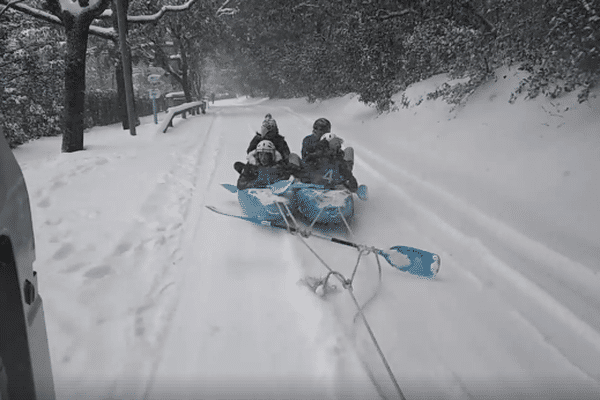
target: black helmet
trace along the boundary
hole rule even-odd
[[[325,118],[319,118],[314,122],[313,127],[313,132],[317,132],[322,134],[329,133],[331,130],[331,123]]]

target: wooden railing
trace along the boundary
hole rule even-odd
[[[165,118],[161,124],[160,129],[164,134],[169,127],[173,127],[173,118],[177,115],[181,115],[184,120],[186,118],[188,113],[192,115],[201,114],[199,113],[205,114],[206,108],[206,100],[182,104],[175,107],[171,107],[167,110],[167,114]]]

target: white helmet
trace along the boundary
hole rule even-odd
[[[324,140],[329,141],[337,136],[333,133],[329,132],[330,133],[325,133],[325,134],[321,136],[320,140]]]
[[[324,140],[328,142],[329,142],[330,146],[341,146],[344,142],[342,138],[339,137],[333,133],[330,132],[323,135],[320,140]]]
[[[332,139],[337,139],[341,142],[343,143],[343,139],[331,132],[325,134],[319,139],[322,140],[327,140],[325,141],[331,142]]]
[[[275,146],[271,141],[267,140],[263,140],[257,144],[256,151],[257,153],[264,152],[271,153],[274,157],[276,149]]]

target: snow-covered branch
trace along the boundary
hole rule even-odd
[[[0,5],[5,5],[3,12],[10,7],[41,20],[58,25],[63,25],[62,21],[55,14],[26,5],[16,4],[24,0],[0,0]],[[177,12],[184,11],[190,8],[197,0],[187,0],[183,5],[167,5],[162,7],[156,14],[144,15],[127,16],[128,22],[137,23],[152,23],[157,21],[165,14],[169,12]],[[116,31],[112,28],[101,27],[94,25],[90,25],[90,34],[95,36],[114,41],[118,39]],[[74,14],[80,13],[84,9],[79,3],[86,0],[80,0],[80,2],[73,2],[70,0],[60,0],[60,5],[62,9]],[[238,10],[234,8],[226,8],[230,0],[226,0],[217,11],[217,15],[234,15]],[[112,18],[112,10],[106,9],[95,18],[98,19],[107,19]],[[89,3],[85,8],[95,7],[101,4],[102,0],[87,0]]]
[[[24,1],[22,0],[15,0],[11,1],[0,10],[0,16],[9,8],[15,4]]]
[[[406,15],[411,13],[416,14],[416,11],[412,9],[406,9],[401,11],[393,12],[386,10],[380,10],[382,9],[378,10],[376,14],[378,19],[381,20],[386,20],[394,18],[398,18],[406,16]]]
[[[592,8],[586,0],[580,0],[580,1],[586,10],[593,15],[596,15],[596,13],[595,9]]]
[[[94,35],[95,36],[114,41],[118,41],[118,36],[116,31],[111,27],[101,27],[93,25],[90,25],[90,34]]]
[[[495,30],[495,26],[481,14],[477,12],[475,8],[470,2],[466,1],[462,3],[460,3],[462,7],[469,11],[469,12],[481,21],[481,22],[485,27],[487,31],[494,32]]]
[[[152,23],[156,22],[165,14],[169,12],[177,12],[184,11],[190,8],[197,0],[188,0],[187,2],[181,5],[168,5],[164,6],[157,12],[153,14],[147,15],[127,15],[127,21],[133,23]],[[112,10],[106,9],[97,19],[108,19],[112,18],[113,14]]]
[[[298,11],[298,9],[305,7],[319,8],[319,6],[315,4],[304,2],[302,2],[293,7],[292,12],[294,12]]]
[[[145,15],[127,16],[127,21],[134,23],[152,23],[158,21],[165,13],[170,12],[175,12],[184,11],[190,8],[197,0],[188,0],[187,2],[181,5],[167,5],[162,7],[159,11],[154,14],[149,15]]]
[[[107,4],[103,4],[103,0],[81,0],[77,1],[67,0],[59,0],[60,6],[62,11],[66,11],[73,15],[78,15],[82,13],[93,13],[100,10],[100,8],[105,8]]]
[[[237,13],[239,9],[235,8],[227,7],[227,6],[230,2],[230,0],[225,0],[225,1],[219,8],[216,13],[217,17],[219,17],[225,15],[233,15]]]
[[[17,4],[13,0],[11,7],[18,11],[36,18],[55,25],[63,25],[62,21],[56,16],[48,12],[23,4]],[[90,25],[90,34],[99,37],[110,40],[117,40],[117,35],[114,29]],[[4,5],[8,5],[6,0],[0,0],[0,4]]]
[[[23,4],[17,4],[14,2],[10,2],[8,3],[4,0],[0,0],[0,4],[7,5],[7,9],[9,4],[16,10],[45,21],[55,24],[62,25],[61,20],[57,17],[49,13],[27,5]]]

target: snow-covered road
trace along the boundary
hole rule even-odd
[[[234,161],[243,160],[247,144],[267,111],[273,115],[293,151],[299,153],[301,141],[317,117],[343,114],[344,109],[335,104],[327,109],[290,102],[228,102],[209,107],[206,115],[180,120],[164,135],[155,135],[149,118],[135,139],[116,127],[100,128],[85,137],[89,151],[72,154],[43,153],[49,144],[58,153],[58,140],[47,138],[14,151],[24,170],[31,197],[38,257],[36,263],[45,305],[57,393],[60,398],[323,398],[394,398],[398,395],[349,294],[342,289],[322,300],[299,282],[300,278],[322,276],[327,272],[299,237],[212,213],[206,204],[241,213],[236,196],[221,188],[220,183],[235,183]],[[364,312],[394,375],[407,399],[522,398],[596,398],[600,397],[600,276],[589,266],[569,258],[449,190],[440,179],[453,171],[434,173],[436,162],[426,159],[420,164],[408,163],[409,151],[384,140],[374,142],[346,120],[337,131],[355,148],[357,181],[369,185],[370,198],[367,202],[355,201],[354,242],[378,246],[409,245],[440,253],[443,267],[435,280],[421,280],[383,264],[381,285],[374,256],[360,262],[353,289],[360,303],[377,294]],[[333,268],[348,276],[356,265],[357,251],[311,237],[305,241]]]
[[[196,187],[188,220],[194,234],[186,236],[185,252],[180,263],[183,272],[179,306],[173,318],[170,335],[151,385],[150,398],[163,398],[179,386],[183,397],[196,398],[199,393],[210,396],[224,393],[235,398],[253,395],[262,398],[285,398],[295,392],[314,397],[370,398],[376,391],[360,381],[368,379],[350,354],[335,356],[346,339],[331,335],[331,325],[319,299],[297,283],[304,276],[293,237],[261,229],[244,222],[214,214],[203,206],[212,203],[238,212],[237,197],[221,188],[220,183],[235,182],[237,173],[233,169],[233,163],[245,154],[245,148],[253,133],[250,129],[256,110],[244,108],[225,109],[216,111],[215,120],[206,136],[199,159]]]

